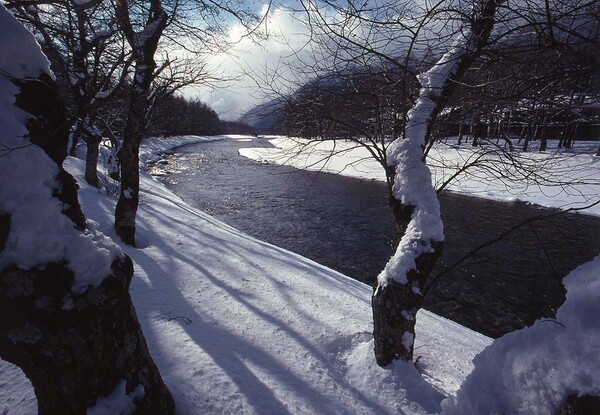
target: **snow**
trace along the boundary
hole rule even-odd
[[[49,62],[43,53],[41,53],[41,48],[30,33],[6,9],[4,5],[0,2],[0,38],[2,41],[2,46],[0,49],[0,67],[2,71],[0,74],[0,80],[4,86],[7,77],[13,77],[19,79],[30,78],[36,78],[43,73],[50,75]],[[2,86],[0,86],[0,91],[3,91]]]
[[[138,235],[147,242],[144,249],[122,248],[134,261],[135,273],[130,292],[151,352],[175,400],[179,414],[211,413],[260,414],[270,413],[323,414],[385,413],[425,414],[439,411],[442,397],[454,394],[471,369],[473,357],[491,343],[490,339],[427,311],[419,311],[415,355],[420,357],[417,368],[400,364],[382,370],[374,362],[370,300],[372,288],[297,255],[254,239],[189,206],[148,175],[142,173],[140,193],[143,201],[138,211]],[[115,200],[84,183],[84,161],[70,157],[65,164],[80,184],[80,198],[86,216],[98,223],[98,230],[111,237],[115,236],[112,224]],[[10,414],[28,415],[36,412],[34,394],[20,371],[5,362],[0,362],[0,409]],[[151,159],[149,148],[164,150],[167,140],[153,139],[142,143],[144,158]],[[189,137],[173,139],[172,147],[203,138]]]
[[[471,32],[460,32],[450,48],[434,66],[418,76],[421,87],[417,100],[408,113],[408,118],[404,139],[396,139],[387,148],[387,166],[395,168],[395,176],[392,191],[394,198],[406,206],[412,206],[414,210],[394,254],[378,277],[378,287],[384,287],[389,281],[393,280],[401,284],[409,284],[407,277],[409,271],[416,269],[416,259],[425,254],[434,252],[433,242],[443,242],[444,236],[439,201],[431,179],[431,173],[423,158],[423,149],[425,145],[425,139],[432,115],[436,107],[436,95],[443,90],[449,79],[456,71],[463,58],[472,49]],[[411,344],[412,339],[403,338],[403,345]],[[421,288],[413,284],[412,289],[416,294]]]
[[[432,174],[431,179],[437,188],[454,175],[458,176],[445,188],[450,191],[506,202],[521,201],[558,209],[580,208],[600,200],[600,158],[593,156],[600,142],[576,141],[573,149],[558,149],[555,141],[549,141],[546,153],[537,151],[535,142],[530,145],[531,151],[527,153],[514,152],[511,156],[527,169],[518,170],[495,145],[472,147],[469,141],[459,146],[455,137],[450,137],[446,143],[438,143],[432,149],[428,157],[428,165]],[[326,172],[367,179],[374,179],[385,182],[385,172],[364,147],[352,141],[311,141],[299,138],[271,137],[269,141],[275,148],[247,148],[239,150],[241,155],[262,162],[290,165],[298,168]],[[488,168],[474,168],[459,173],[461,167],[476,161]],[[586,214],[600,216],[600,203],[585,210]],[[501,180],[497,177],[496,170],[506,172]]]
[[[234,137],[235,136],[224,135],[226,136],[186,136],[164,137],[154,137],[144,140],[141,146],[139,155],[140,159],[140,164],[144,165],[155,162],[161,159],[161,154],[166,151],[185,145],[218,140]]]
[[[158,10],[154,10],[152,14],[149,17],[145,27],[140,33],[134,33],[134,44],[130,46],[136,49],[136,52],[143,56],[146,52],[147,44],[149,40],[155,38],[158,32],[163,30],[168,17],[164,9],[159,5]],[[147,69],[146,65],[136,65],[136,82],[141,83],[144,78],[143,71]]]
[[[529,414],[533,415],[556,414],[567,397],[572,394],[583,395],[600,395],[600,360],[597,355],[600,338],[600,256],[571,272],[564,280],[567,291],[566,301],[557,312],[556,320],[539,320],[532,326],[510,333],[499,339],[475,358],[475,368],[460,389],[455,399],[449,399],[443,403],[444,414]]]
[[[86,409],[86,415],[128,415],[134,412],[136,408],[135,401],[143,398],[145,393],[143,385],[139,385],[129,394],[126,393],[127,380],[122,379],[111,394],[105,397],[99,397],[94,407]]]
[[[492,343],[491,339],[423,310],[418,313],[416,329],[415,365],[398,362],[383,370],[374,361],[370,302],[371,288],[302,257],[254,239],[185,204],[160,183],[143,173],[141,179],[142,203],[138,212],[138,235],[147,242],[144,249],[122,248],[135,262],[135,274],[131,288],[132,298],[151,352],[175,400],[179,414],[211,413],[262,414],[266,413],[323,414],[387,413],[422,414],[439,413],[443,409],[445,414],[492,413],[536,414],[553,413],[563,397],[573,392],[600,393],[597,373],[600,369],[594,345],[600,344],[598,315],[600,310],[600,258],[577,269],[565,279],[568,288],[567,301],[559,310],[556,323],[541,320],[531,328],[512,333]],[[36,414],[35,396],[20,370],[0,360],[0,408],[5,414]],[[84,161],[70,157],[65,164],[81,185],[80,198],[86,216],[98,223],[97,230],[114,237],[112,223],[115,200],[84,183]],[[210,139],[203,137],[178,137],[171,140],[155,138],[142,143],[143,160],[159,159],[158,153],[180,145]],[[110,396],[124,398],[124,386],[118,385]]]
[[[600,395],[600,362],[596,353],[600,338],[600,257],[576,269],[565,280],[568,301],[558,310],[556,321],[540,320],[530,327],[509,334],[495,341],[426,311],[419,311],[416,327],[416,364],[396,362],[384,369],[376,365],[373,353],[370,287],[295,254],[254,239],[187,205],[145,173],[141,177],[142,202],[138,211],[138,232],[143,248],[116,245],[113,222],[116,199],[84,183],[84,161],[70,157],[64,164],[79,182],[81,205],[88,219],[86,232],[78,232],[60,211],[63,207],[52,196],[57,168],[40,149],[24,139],[27,114],[13,107],[18,89],[4,75],[22,78],[48,73],[48,64],[34,41],[0,3],[0,67],[8,73],[0,76],[0,179],[0,212],[11,214],[10,232],[0,256],[0,268],[13,264],[29,268],[50,261],[64,260],[75,275],[74,293],[100,282],[113,260],[124,251],[134,260],[135,275],[131,285],[131,296],[151,352],[175,400],[179,414],[286,414],[425,414],[442,412],[447,415],[477,413],[542,414],[555,413],[566,396],[575,393]],[[3,415],[37,413],[36,402],[31,386],[18,368],[0,360],[0,405]],[[575,193],[583,198],[570,203],[585,203],[597,196],[597,159],[578,154],[557,163],[567,177],[580,174]],[[128,394],[123,379],[108,396],[100,397],[87,414],[130,414],[145,393],[141,384]],[[147,140],[142,147],[141,163],[159,159],[159,152],[184,144],[209,140],[203,136]],[[434,239],[442,229],[426,217],[436,209],[428,192],[417,193],[417,205],[425,207],[420,228],[409,232],[412,241],[424,237]],[[395,164],[413,159],[418,146],[410,143],[394,145],[389,153]],[[437,182],[418,166],[417,182],[430,188],[429,181]],[[347,146],[344,155],[362,164],[363,157]],[[416,197],[406,192],[402,182],[394,190],[399,197]],[[20,340],[34,339],[40,332],[24,330]],[[434,74],[445,76],[452,71],[444,64]],[[68,295],[62,304],[66,310],[73,306]],[[347,169],[347,157],[331,163],[342,165]],[[424,250],[429,247],[406,245],[406,249]],[[262,157],[269,152],[252,151],[253,157]],[[432,75],[427,81],[436,86],[440,81]],[[463,184],[481,183],[467,176]],[[532,158],[547,162],[547,153]],[[448,146],[448,153],[463,151]],[[284,139],[279,142],[290,147],[290,140]],[[101,172],[104,184],[111,181]],[[311,166],[326,167],[318,161]]]

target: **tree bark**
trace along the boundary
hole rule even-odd
[[[413,270],[407,274],[408,284],[400,284],[393,280],[386,285],[376,285],[372,301],[374,324],[375,354],[377,364],[383,367],[397,359],[412,360],[414,349],[414,329],[416,321],[416,314],[422,306],[424,299],[422,293],[426,282],[437,260],[442,255],[443,242],[433,242],[433,253],[419,256],[416,260],[417,269]],[[412,206],[402,204],[396,198],[390,197],[390,204],[393,214],[396,227],[396,234],[402,236],[405,232],[414,210]]]
[[[129,112],[123,136],[123,144],[119,154],[119,160],[121,168],[121,189],[115,213],[115,229],[118,236],[128,245],[135,246],[136,215],[139,202],[139,149],[145,132],[146,122],[146,113],[149,107],[148,96],[151,85],[156,64],[154,57],[162,33],[167,23],[167,16],[159,0],[151,0],[149,14],[143,33],[135,33],[129,15],[129,6],[127,1],[123,0],[115,3],[116,12],[119,25],[132,49],[132,53],[135,60],[135,74],[131,83],[130,94]],[[141,43],[140,38],[145,39]]]
[[[95,137],[88,136],[86,147],[87,145],[86,157],[85,178],[86,182],[91,185],[98,188],[100,185],[97,171],[97,167],[99,155],[99,151],[100,141]]]
[[[150,355],[133,307],[128,291],[133,273],[133,266],[129,257],[123,255],[114,259],[104,279],[96,285],[74,290],[76,277],[66,260],[47,263],[26,270],[11,262],[0,269],[0,357],[19,366],[32,383],[37,398],[39,415],[55,414],[80,415],[96,405],[98,398],[108,396],[122,387],[135,408],[134,414],[174,414],[174,403]],[[15,97],[15,106],[32,116],[26,122],[29,142],[42,148],[58,167],[56,177],[48,177],[48,183],[54,183],[53,188],[43,188],[60,202],[55,207],[72,222],[75,229],[81,231],[86,230],[86,223],[77,198],[77,183],[61,166],[67,154],[68,128],[65,109],[52,79],[45,74],[36,79],[18,80],[11,81],[21,90]],[[11,237],[12,215],[17,208],[0,213],[0,257],[4,252]],[[16,151],[28,151],[27,147]],[[38,230],[43,235],[44,227]]]
[[[525,135],[524,140],[522,151],[525,152],[529,151],[528,150],[530,138],[531,137],[533,133],[532,132],[533,126],[531,122],[531,120],[528,124]]]
[[[120,167],[118,157],[118,153],[121,146],[119,141],[108,124],[106,122],[104,119],[100,119],[101,124],[104,132],[108,137],[111,143],[112,148],[111,148],[108,159],[107,166],[109,177],[114,180],[119,181],[120,179]]]
[[[31,382],[37,398],[39,414],[82,414],[95,405],[98,398],[110,395],[121,381],[125,381],[126,390],[136,407],[135,414],[169,414],[174,412],[174,404],[149,353],[128,292],[130,282],[133,275],[133,265],[128,256],[112,264],[111,273],[98,287],[91,288],[81,295],[72,295],[73,274],[64,263],[49,263],[43,270],[9,267],[1,270],[0,289],[0,352],[2,358],[20,367]],[[71,310],[65,307],[66,296],[72,306]]]
[[[600,414],[600,397],[591,395],[570,395],[565,401],[558,414],[556,415],[585,415]]]
[[[118,236],[128,245],[135,246],[136,215],[139,203],[139,150],[144,131],[143,121],[144,119],[140,109],[145,110],[146,97],[142,95],[131,96],[131,103],[129,109],[129,113],[124,135],[122,146],[118,153],[121,175],[121,184],[120,195],[116,206],[115,215],[115,229]]]

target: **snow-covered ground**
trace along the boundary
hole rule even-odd
[[[473,372],[473,357],[492,343],[490,339],[427,311],[419,312],[415,355],[420,356],[417,366],[398,363],[381,370],[374,362],[370,302],[371,288],[297,255],[256,240],[191,207],[151,177],[143,173],[138,221],[139,248],[121,247],[136,262],[131,294],[151,352],[175,399],[179,414],[423,414],[445,412],[453,414],[526,413],[553,413],[566,394],[581,391],[600,394],[599,365],[595,351],[600,340],[600,260],[582,266],[567,279],[567,302],[558,312],[558,325],[548,321],[503,337],[475,359],[477,367]],[[85,215],[98,223],[98,230],[117,240],[112,226],[115,198],[85,184],[82,159],[69,158],[65,164],[81,185],[80,198]],[[35,397],[21,371],[0,360],[0,410],[4,415],[36,413]],[[196,137],[146,141],[142,152],[144,161],[157,160],[156,153],[181,144],[202,141]],[[456,399],[441,400],[454,394],[472,371]]]
[[[429,153],[428,162],[436,188],[453,176],[465,165],[474,163],[476,166],[458,174],[445,189],[453,191],[503,201],[522,201],[548,207],[564,209],[585,207],[600,200],[600,157],[594,157],[599,142],[576,142],[573,149],[556,149],[557,141],[549,141],[548,151],[542,152],[536,150],[537,143],[533,143],[528,153],[517,152],[506,153],[491,145],[474,148],[468,143],[458,146],[453,138],[446,143],[437,144]],[[270,141],[274,148],[248,148],[239,150],[241,155],[263,162],[291,165],[298,168],[341,174],[354,177],[385,181],[384,169],[378,164],[365,147],[349,141],[312,141],[303,139],[283,137],[272,137]],[[585,210],[586,214],[600,216],[600,203]]]
[[[152,354],[175,399],[179,414],[332,414],[395,413],[418,414],[438,412],[443,397],[454,393],[472,368],[471,359],[490,343],[491,339],[423,310],[419,316],[416,353],[422,378],[413,366],[399,364],[385,371],[375,365],[372,349],[370,300],[371,288],[302,257],[254,239],[189,206],[150,176],[143,173],[138,221],[139,249],[121,247],[136,262],[131,294]],[[84,183],[82,159],[69,158],[65,164],[81,186],[80,197],[85,216],[99,223],[98,230],[117,240],[112,225],[116,199]],[[0,412],[4,415],[37,413],[32,390],[19,370],[3,362],[0,366]],[[199,142],[201,138],[187,137],[174,139],[146,141],[142,150],[143,160],[157,159],[156,153],[184,143]]]

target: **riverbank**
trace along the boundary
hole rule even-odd
[[[455,140],[450,139],[447,143],[440,143],[431,150],[428,160],[434,185],[438,187],[452,176],[457,175],[445,189],[455,192],[500,201],[520,201],[558,209],[579,209],[600,201],[600,157],[594,157],[599,142],[575,142],[573,149],[557,149],[555,141],[550,141],[547,152],[538,152],[533,145],[529,153],[517,152],[510,153],[511,160],[495,146],[473,147],[468,143],[457,145]],[[385,182],[384,170],[371,156],[366,148],[354,142],[341,140],[337,141],[315,141],[285,137],[268,137],[274,148],[250,148],[240,150],[241,155],[260,162],[288,165],[301,169],[320,171]],[[600,203],[581,212],[600,217]],[[478,165],[463,172],[458,170],[476,160]]]
[[[465,414],[464,408],[477,408],[477,414],[494,412],[538,414],[554,413],[568,392],[599,393],[597,347],[600,336],[598,313],[600,288],[596,277],[600,271],[600,260],[583,266],[569,277],[567,301],[558,313],[558,324],[540,322],[532,330],[521,330],[498,342],[473,364],[473,357],[491,343],[490,339],[424,310],[418,314],[416,349],[418,365],[397,363],[383,370],[374,364],[369,287],[302,257],[250,237],[193,208],[148,175],[142,174],[138,229],[140,245],[137,249],[121,245],[136,265],[130,292],[151,353],[176,401],[179,414],[426,414],[444,411]],[[79,197],[86,216],[98,223],[97,229],[116,240],[112,225],[115,197],[84,184],[82,159],[69,158],[65,164],[81,186]],[[5,415],[27,415],[36,413],[35,398],[28,383],[19,370],[0,360],[0,407]],[[194,137],[154,143],[151,152],[202,140]],[[473,370],[472,375],[459,392],[459,387]],[[442,400],[458,392],[458,399]]]
[[[417,370],[411,365],[398,364],[385,370],[376,366],[372,352],[372,328],[370,306],[371,289],[367,286],[300,256],[252,238],[189,206],[149,175],[142,173],[138,216],[138,250],[121,244],[122,249],[134,260],[135,273],[130,292],[151,352],[176,402],[179,414],[327,414],[390,413],[422,414],[438,412],[443,397],[454,394],[472,367],[472,358],[492,341],[488,338],[427,311],[420,312],[417,328],[417,354],[421,356]],[[81,186],[79,196],[85,215],[99,224],[97,229],[117,241],[112,225],[115,198],[86,184],[83,178],[84,162],[70,157],[65,164]],[[31,415],[37,412],[33,391],[19,370],[5,362],[0,362],[0,411],[6,415]],[[200,137],[146,141],[142,150],[142,160],[160,160],[158,153],[180,145],[203,141]],[[102,173],[102,182],[109,183],[109,179]]]
[[[299,169],[284,165],[259,163],[239,155],[240,149],[272,147],[266,139],[239,138],[185,146],[151,166],[149,171],[187,203],[256,238],[299,254],[371,286],[392,255],[393,224],[387,202],[385,183],[340,175]],[[465,260],[464,256],[473,249],[497,237],[515,225],[515,221],[547,215],[553,216],[561,212],[523,203],[507,203],[445,191],[439,198],[446,243],[442,257],[433,271],[433,277],[460,260],[460,265],[441,278],[426,297],[424,308],[494,338],[529,325],[541,317],[553,317],[557,308],[564,302],[564,288],[561,281],[573,268],[594,258],[600,251],[600,241],[593,236],[600,233],[600,218],[586,215],[560,215],[533,222]]]

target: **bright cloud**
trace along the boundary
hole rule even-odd
[[[291,63],[310,61],[308,48],[309,34],[301,16],[282,8],[264,9],[263,14],[268,14],[261,28],[266,37],[262,39],[244,36],[245,30],[241,24],[235,24],[230,28],[229,39],[236,44],[228,51],[208,58],[209,66],[224,78],[232,78],[211,89],[190,90],[185,94],[198,96],[214,108],[222,118],[232,120],[237,118],[250,108],[289,89],[289,81],[292,77]]]

